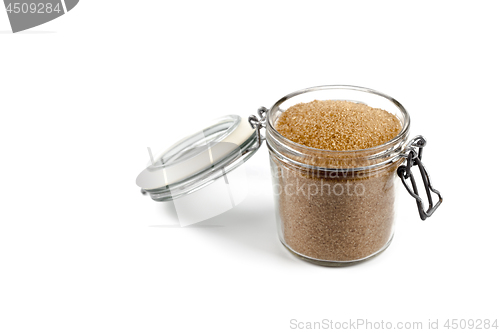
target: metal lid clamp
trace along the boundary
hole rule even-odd
[[[412,139],[407,146],[407,154],[402,156],[406,158],[406,165],[402,165],[398,167],[397,172],[398,175],[401,179],[406,189],[412,197],[416,199],[418,209],[421,219],[424,220],[432,215],[441,204],[443,199],[439,191],[433,188],[431,182],[429,174],[421,161],[423,150],[427,142],[423,136],[419,135]],[[421,174],[429,205],[426,211],[424,208],[422,199],[419,195],[417,185],[411,169],[415,165],[417,165]],[[439,199],[434,206],[431,192],[437,194]],[[411,182],[411,189],[406,180],[409,178]]]
[[[260,107],[258,110],[258,117],[254,115],[249,116],[248,121],[250,124],[252,128],[257,130],[257,139],[258,137],[257,145],[253,147],[249,148],[249,150],[255,150],[259,149],[266,137],[261,134],[261,128],[265,128],[266,126],[266,120],[267,114],[269,110],[268,109],[264,107]]]

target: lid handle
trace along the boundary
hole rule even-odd
[[[421,219],[424,220],[432,215],[441,204],[443,199],[439,191],[438,191],[432,187],[431,181],[426,169],[421,161],[422,157],[423,149],[426,145],[426,141],[424,137],[419,135],[412,139],[407,147],[408,154],[404,155],[406,158],[406,165],[402,165],[398,167],[397,172],[409,194],[416,199],[418,209]],[[421,175],[429,204],[427,210],[424,210],[423,201],[419,195],[414,176],[411,169],[414,165],[417,165]],[[431,193],[432,192],[438,195],[439,200],[434,206]],[[406,179],[410,178],[411,184],[411,189]]]

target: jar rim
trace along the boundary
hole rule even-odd
[[[285,142],[288,146],[300,148],[300,150],[308,151],[312,154],[323,154],[327,153],[336,154],[346,154],[353,153],[351,154],[361,153],[366,154],[370,152],[376,153],[389,148],[395,144],[408,136],[410,125],[410,116],[402,104],[390,96],[372,89],[358,86],[344,85],[324,85],[320,86],[316,86],[299,90],[286,95],[273,104],[266,119],[266,131],[270,130],[272,135]],[[280,105],[284,102],[296,96],[310,92],[325,90],[333,90],[333,89],[358,91],[377,95],[386,99],[392,103],[401,111],[403,118],[402,128],[398,134],[392,139],[380,145],[368,148],[356,150],[347,150],[345,151],[321,149],[307,146],[293,141],[287,138],[277,131],[273,124],[270,121],[270,115],[277,111]]]

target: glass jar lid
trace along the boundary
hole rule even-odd
[[[252,127],[248,121],[243,121],[239,115],[228,115],[215,120],[203,129],[182,139],[154,158],[149,148],[151,161],[150,165],[142,171],[136,179],[136,183],[144,194],[149,193],[152,199],[158,201],[167,201],[180,198],[211,184],[242,164],[256,152],[261,141],[256,130]]]

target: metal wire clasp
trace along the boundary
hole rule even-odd
[[[254,150],[259,149],[265,137],[261,135],[261,128],[265,127],[267,112],[269,111],[268,109],[264,107],[260,107],[258,110],[258,117],[254,115],[249,116],[248,120],[250,124],[253,129],[257,129],[257,134],[258,142],[257,146],[249,149],[250,150]]]
[[[398,167],[397,172],[409,194],[416,199],[418,209],[421,219],[424,220],[432,215],[441,204],[443,199],[439,191],[435,190],[432,186],[431,181],[426,169],[421,161],[423,150],[426,144],[426,139],[422,136],[417,136],[411,140],[407,147],[408,154],[404,155],[406,158],[406,165],[402,165]],[[419,195],[416,183],[411,169],[413,165],[417,165],[421,174],[426,192],[429,205],[426,211],[423,206],[423,201]],[[432,192],[438,195],[439,200],[434,206],[431,193]],[[412,189],[408,184],[406,179],[410,178]]]

